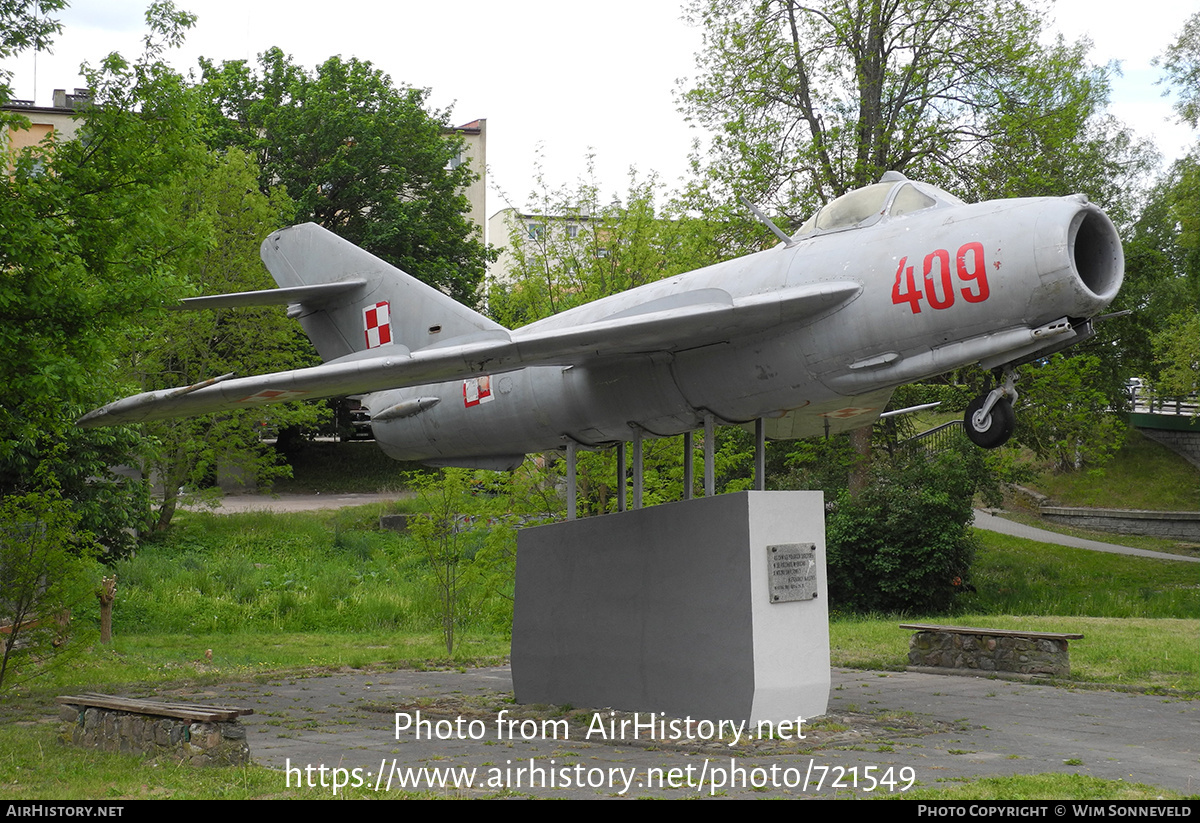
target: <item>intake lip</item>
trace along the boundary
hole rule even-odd
[[[1123,281],[1123,251],[1119,237],[1111,220],[1099,209],[1090,204],[1079,209],[1072,218],[1068,232],[1068,245],[1072,269],[1088,292],[1107,304],[1115,297]]]

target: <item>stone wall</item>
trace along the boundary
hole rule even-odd
[[[1200,542],[1200,512],[1175,512],[1042,506],[1040,514],[1048,521],[1079,528],[1114,533],[1144,535],[1195,542]]]
[[[966,634],[949,631],[918,631],[911,637],[908,664],[913,667],[941,668],[975,670],[981,673],[1011,673],[1034,676],[1068,677],[1070,673],[1068,646],[1068,640],[1000,635]]]
[[[1165,430],[1146,428],[1138,428],[1141,434],[1166,446],[1182,456],[1194,465],[1200,468],[1200,431],[1187,431]]]
[[[157,758],[166,758],[194,765],[244,765],[249,763],[249,749],[245,729],[238,720],[223,722],[200,722],[71,704],[61,704],[59,717],[64,721],[62,735],[64,742],[104,751],[147,755]]]

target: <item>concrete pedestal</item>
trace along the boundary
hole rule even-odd
[[[820,492],[742,492],[526,529],[519,534],[511,669],[518,702],[565,704],[717,720],[779,721],[825,714],[830,681],[823,500]],[[772,549],[814,543],[816,598],[788,601],[772,588]]]

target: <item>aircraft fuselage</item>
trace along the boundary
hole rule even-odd
[[[421,413],[375,423],[375,439],[393,458],[453,464],[462,458],[505,457],[561,447],[567,438],[588,446],[630,440],[634,426],[651,435],[672,435],[700,427],[707,412],[724,422],[785,421],[793,411],[804,410],[807,423],[784,425],[783,437],[819,434],[826,420],[837,430],[872,421],[892,388],[977,362],[992,366],[1026,358],[1080,336],[1079,322],[1097,314],[1114,296],[1121,279],[1120,244],[1108,218],[1080,197],[1008,200],[919,212],[872,227],[816,236],[647,285],[585,305],[535,323],[519,332],[566,330],[681,295],[719,288],[736,298],[770,296],[815,283],[855,284],[860,288],[819,313],[789,322],[786,318],[753,334],[671,352],[656,351],[568,366],[541,366],[367,395],[363,401],[374,412],[421,398],[438,400]]]

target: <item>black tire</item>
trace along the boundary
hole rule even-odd
[[[980,426],[974,422],[975,413],[982,409],[986,401],[986,395],[981,395],[969,404],[964,416],[964,429],[969,439],[977,446],[988,449],[997,448],[1009,440],[1015,428],[1015,414],[1010,400],[1006,397],[999,398],[992,408],[990,413]]]

